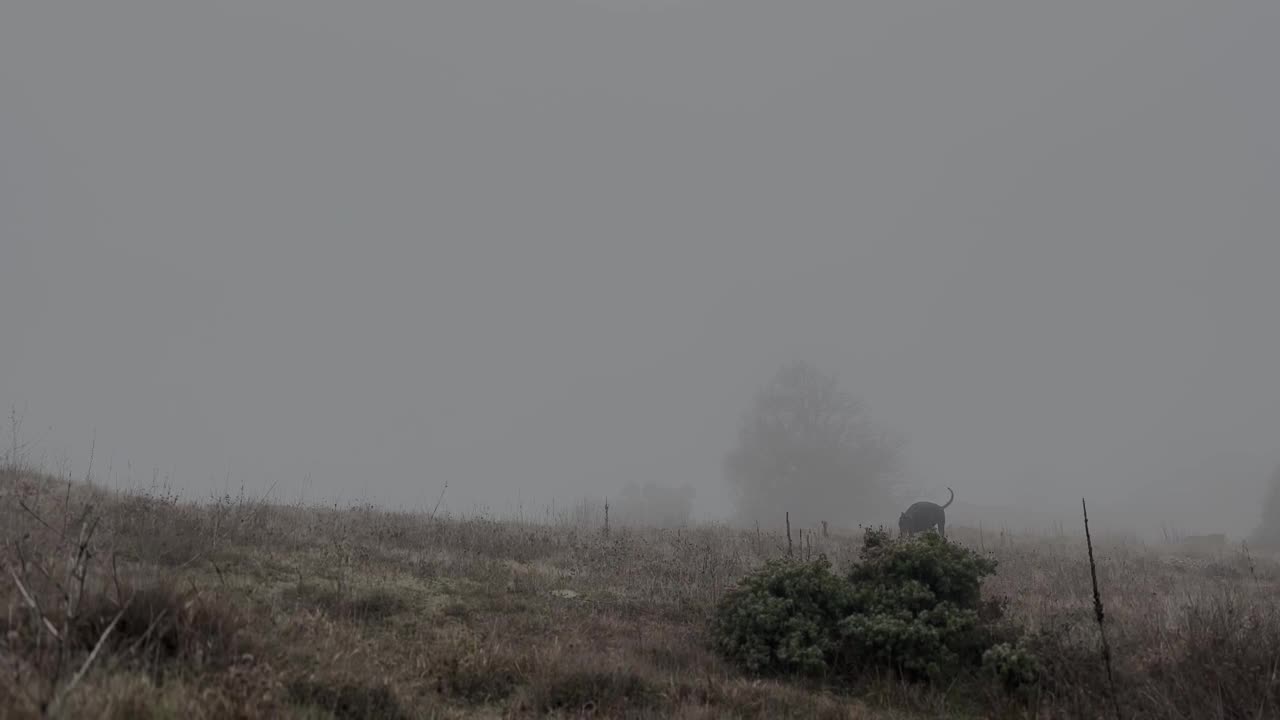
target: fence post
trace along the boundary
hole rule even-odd
[[[786,528],[788,544],[788,557],[793,557],[793,552],[791,530],[789,518],[789,510],[786,513]]]

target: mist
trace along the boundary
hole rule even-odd
[[[1280,458],[1280,283],[1280,93],[1276,92],[1280,6],[1273,2],[977,3],[954,5],[583,0],[512,3],[167,2],[59,3],[20,0],[0,6],[0,403],[20,416],[31,453],[53,470],[94,477],[124,487],[162,478],[196,497],[244,486],[281,497],[430,507],[441,494],[449,511],[507,511],[650,484],[693,487],[698,519],[726,518],[731,509],[721,467],[752,396],[779,366],[800,359],[837,374],[873,419],[904,438],[904,485],[911,498],[941,500],[954,488],[953,524],[1073,516],[1084,496],[1115,524],[1243,534],[1253,527],[1268,474]]]

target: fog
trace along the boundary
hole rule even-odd
[[[97,478],[125,487],[161,478],[196,496],[240,487],[279,496],[431,507],[447,482],[443,505],[454,512],[535,507],[648,482],[693,486],[699,519],[725,517],[730,503],[720,468],[754,392],[783,364],[800,359],[837,374],[874,420],[903,436],[909,496],[942,501],[955,488],[954,525],[988,507],[1074,516],[1082,496],[1120,520],[1239,535],[1252,527],[1268,473],[1280,457],[1280,91],[1280,5],[1274,2],[792,3],[734,0],[351,3],[326,0],[70,3],[14,0],[0,4],[0,404],[19,413],[30,452],[53,470],[84,475],[92,446]]]

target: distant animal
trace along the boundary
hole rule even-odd
[[[951,505],[954,500],[954,491],[948,487],[950,498],[946,504],[942,505],[926,501],[916,502],[900,515],[899,522],[900,536],[909,536],[918,532],[923,532],[936,527],[940,536],[945,537],[945,508]]]

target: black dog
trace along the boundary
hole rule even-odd
[[[954,491],[948,487],[950,498],[946,504],[942,505],[926,501],[915,502],[900,516],[899,523],[900,535],[907,536],[936,527],[940,535],[945,539],[945,510],[954,500]]]

